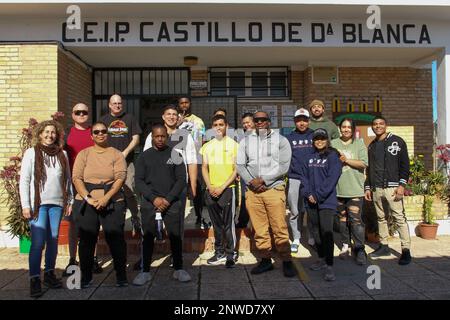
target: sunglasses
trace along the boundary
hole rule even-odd
[[[88,115],[88,111],[84,110],[77,110],[73,112],[74,114],[78,116],[85,115],[85,116]]]
[[[94,130],[92,131],[94,135],[105,134],[107,134],[107,130],[105,129],[101,129],[103,130]]]
[[[260,117],[258,118],[254,118],[254,122],[256,123],[261,122],[265,122],[269,121],[269,118],[265,117]]]

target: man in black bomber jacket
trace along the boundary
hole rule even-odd
[[[410,236],[403,205],[404,190],[410,175],[409,160],[406,143],[402,138],[390,133],[386,132],[386,127],[387,123],[385,118],[378,116],[372,120],[372,129],[377,136],[370,144],[368,148],[369,165],[367,169],[365,188],[365,199],[368,201],[374,201],[377,216],[380,239],[381,243],[379,247],[368,256],[375,258],[391,255],[387,240],[389,236],[388,227],[383,206],[384,202],[389,209],[388,215],[392,215],[395,226],[400,236],[402,252],[399,261],[400,266],[409,264],[411,260],[410,249]]]

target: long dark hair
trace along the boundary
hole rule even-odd
[[[339,130],[341,130],[341,128],[344,122],[347,121],[350,123],[352,132],[352,143],[355,139],[356,125],[353,119],[349,118],[345,118],[341,120],[339,124]]]

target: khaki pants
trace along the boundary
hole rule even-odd
[[[375,192],[373,192],[373,199],[377,215],[378,224],[380,239],[382,244],[387,244],[387,240],[389,236],[388,225],[385,216],[385,212],[383,207],[383,203],[387,204],[389,210],[386,214],[392,215],[395,226],[395,228],[399,233],[402,248],[410,249],[410,237],[408,225],[404,211],[403,200],[399,201],[394,201],[394,191],[396,188],[392,187],[390,188],[376,188]]]
[[[255,236],[256,246],[259,251],[262,258],[271,258],[272,241],[269,229],[271,229],[274,237],[276,249],[283,261],[290,261],[291,257],[288,227],[286,221],[286,200],[285,191],[283,186],[278,186],[261,193],[256,193],[248,189],[245,195],[246,201],[246,205],[252,225],[255,231]]]

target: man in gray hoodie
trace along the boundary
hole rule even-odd
[[[247,188],[246,195],[246,205],[255,233],[256,246],[262,258],[261,262],[251,270],[251,274],[259,274],[273,269],[271,258],[271,251],[272,247],[270,229],[273,233],[276,248],[283,262],[283,272],[286,277],[294,277],[297,273],[291,260],[288,227],[286,221],[286,210],[285,177],[289,169],[292,151],[288,140],[277,132],[270,129],[270,118],[266,112],[259,111],[254,114],[254,122],[256,126],[256,130],[242,140],[239,145],[237,160],[237,170]]]

